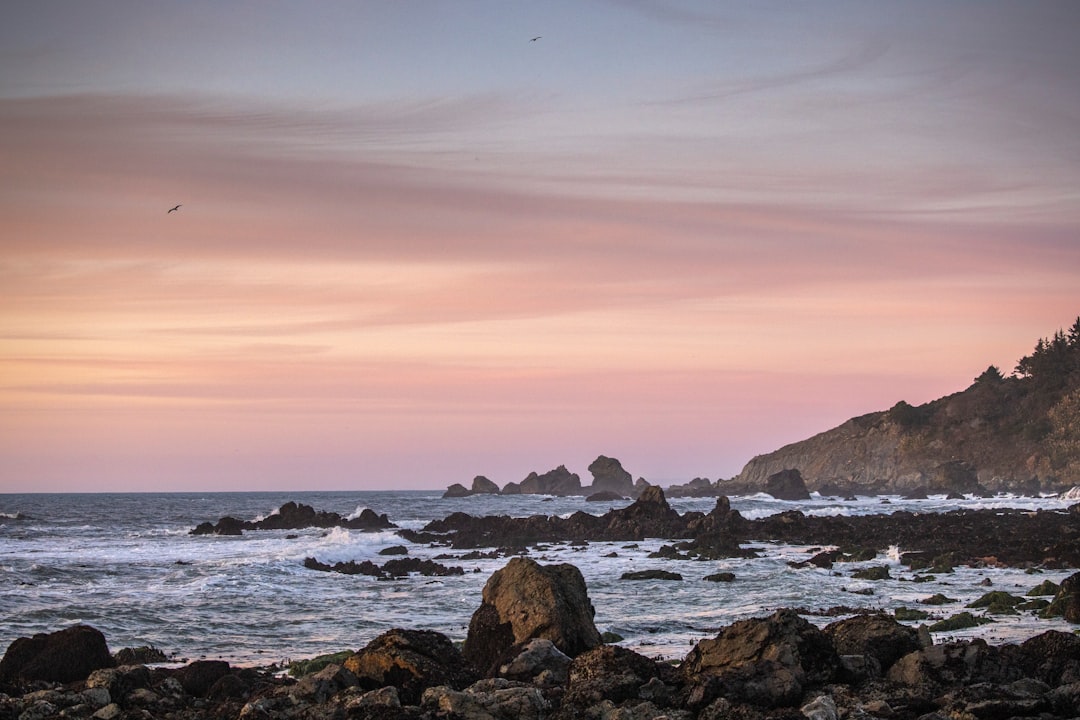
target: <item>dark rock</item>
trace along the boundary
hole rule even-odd
[[[711,574],[704,577],[703,580],[713,582],[733,582],[736,578],[735,574],[730,572],[721,572],[719,573]]]
[[[561,466],[542,475],[533,472],[524,480],[520,484],[520,493],[525,494],[539,494],[563,496],[583,494],[579,475],[569,472],[565,466]]]
[[[654,679],[670,685],[682,682],[674,669],[616,645],[604,645],[579,655],[570,666],[568,688],[563,700],[564,717],[585,717],[589,709],[604,701],[619,703],[640,698],[642,688]]]
[[[244,530],[289,530],[313,527],[324,528],[340,527],[368,531],[397,528],[390,522],[385,514],[380,515],[366,507],[356,518],[346,518],[334,512],[316,511],[311,506],[289,502],[283,505],[274,513],[260,521],[242,521],[230,516],[222,517],[215,526],[205,521],[189,532],[193,535],[241,535]]]
[[[442,497],[445,499],[448,498],[457,498],[470,496],[472,494],[469,490],[459,483],[454,483],[447,488]]]
[[[141,665],[155,663],[163,663],[168,662],[168,658],[165,653],[158,649],[151,646],[143,646],[135,648],[122,648],[113,655],[117,665]]]
[[[1080,573],[1074,573],[1062,582],[1050,605],[1043,613],[1043,617],[1061,617],[1070,623],[1080,623]]]
[[[479,475],[473,478],[470,492],[473,494],[500,494],[499,487],[493,482],[484,476]]]
[[[1005,683],[1020,679],[1023,675],[1022,670],[1003,656],[998,649],[989,645],[980,639],[969,641],[934,645],[906,655],[895,662],[886,674],[886,678],[889,682],[935,694],[945,688],[977,682]]]
[[[548,639],[562,652],[572,657],[601,644],[600,636],[593,620],[595,611],[588,597],[583,577],[577,568],[568,564],[549,565],[543,566],[528,558],[514,557],[506,566],[492,574],[483,590],[481,607],[473,614],[464,648],[464,657],[484,673],[489,674],[492,667],[511,646],[536,638]]]
[[[764,491],[777,499],[790,501],[807,500],[811,498],[799,469],[784,469],[769,476],[765,482]]]
[[[901,624],[891,617],[881,614],[867,614],[856,616],[829,624],[824,628],[824,632],[840,655],[861,655],[874,657],[883,672],[887,671],[895,662],[905,655],[920,650],[917,630]]]
[[[621,580],[671,580],[680,581],[684,578],[677,573],[660,569],[651,569],[647,570],[626,572],[621,575]]]
[[[891,577],[888,566],[873,566],[875,567],[863,568],[853,573],[852,577],[856,579],[870,580],[874,581],[890,579]]]
[[[666,493],[669,497],[693,497],[698,498],[711,497],[715,497],[721,494],[718,487],[706,478],[701,477],[697,477],[685,484],[674,484],[669,486]]]
[[[1020,651],[1018,661],[1026,676],[1036,678],[1054,687],[1061,685],[1080,682],[1080,636],[1059,631],[1046,631],[1023,642],[1019,647]]]
[[[681,669],[690,685],[696,688],[692,691],[697,705],[704,706],[721,696],[766,707],[786,706],[798,702],[807,688],[832,681],[841,666],[838,654],[825,634],[791,610],[783,609],[766,618],[740,621],[724,629],[713,639],[699,642],[682,663]]]
[[[0,682],[41,680],[65,683],[84,680],[95,670],[114,666],[115,662],[108,649],[104,635],[95,628],[85,625],[78,625],[48,634],[37,634],[31,637],[20,637],[11,643],[0,662]]]
[[[601,492],[596,492],[586,497],[586,502],[600,502],[619,501],[625,498],[617,492],[609,491],[599,491]]]
[[[632,476],[622,466],[619,460],[600,455],[587,467],[593,477],[592,488],[593,493],[604,492],[611,492],[621,497],[633,494],[634,488]]]
[[[400,545],[390,546],[379,550],[378,554],[385,556],[408,555],[408,548]]]
[[[569,669],[572,660],[558,649],[551,641],[543,638],[535,638],[522,644],[513,646],[498,663],[498,676],[515,681],[534,683],[543,686],[563,685],[567,681]]]
[[[228,662],[217,660],[198,660],[175,670],[173,675],[187,693],[196,697],[205,697],[210,688],[219,680],[230,672],[231,668]]]
[[[462,655],[447,637],[435,631],[396,629],[382,634],[345,661],[344,667],[356,677],[361,687],[374,690],[389,685],[396,687],[403,704],[418,704],[422,693],[427,688],[445,684],[459,691],[477,679],[464,661]]]

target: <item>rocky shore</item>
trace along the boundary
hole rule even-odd
[[[294,664],[288,676],[279,668],[239,668],[220,660],[201,660],[178,667],[146,662],[130,649],[111,655],[101,632],[84,625],[13,641],[0,662],[0,719],[92,718],[96,720],[238,718],[285,720],[315,718],[368,718],[379,720],[526,720],[588,718],[594,720],[719,720],[726,717],[741,720],[993,720],[1011,718],[1063,720],[1080,716],[1080,635],[1051,630],[1014,645],[991,646],[980,639],[934,645],[924,628],[911,628],[884,614],[858,614],[818,628],[790,608],[735,623],[695,645],[677,665],[658,661],[602,640],[593,622],[594,610],[580,571],[571,564],[543,565],[518,556],[489,577],[461,648],[439,633],[421,629],[394,629],[375,638],[362,648]],[[1063,582],[1057,597],[1080,622],[1080,573]]]
[[[442,544],[456,549],[495,548],[517,548],[547,542],[635,541],[649,537],[675,540],[670,557],[677,559],[739,557],[753,551],[745,546],[763,541],[805,545],[833,545],[845,549],[884,551],[893,545],[904,549],[902,562],[913,569],[947,565],[1001,565],[1064,568],[1080,567],[1080,503],[1064,511],[971,510],[922,514],[907,512],[861,516],[807,516],[796,509],[757,520],[748,520],[731,508],[728,498],[720,497],[710,513],[688,512],[681,515],[669,505],[662,489],[652,485],[631,505],[597,516],[579,512],[565,518],[554,516],[509,517],[505,516],[476,517],[459,512],[432,522],[419,531],[400,530],[399,535],[412,542]]]

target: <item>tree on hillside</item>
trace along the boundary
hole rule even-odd
[[[1037,391],[1055,393],[1080,383],[1080,316],[1067,333],[1059,329],[1052,338],[1039,340],[1032,354],[1021,358],[1016,367],[1014,374],[1018,377],[1032,383]]]

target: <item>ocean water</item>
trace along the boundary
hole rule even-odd
[[[196,524],[229,515],[249,521],[265,517],[290,500],[350,517],[369,507],[404,528],[416,528],[459,510],[475,515],[567,515],[580,510],[598,515],[630,502],[587,503],[581,497],[495,496],[443,499],[440,492],[177,493],[163,494],[0,494],[0,651],[16,638],[85,622],[103,631],[112,650],[151,644],[179,662],[203,658],[224,659],[236,664],[263,665],[361,647],[383,631],[396,627],[438,630],[456,641],[464,640],[471,615],[479,606],[484,583],[507,559],[438,561],[465,569],[465,575],[437,578],[416,575],[390,581],[309,570],[301,564],[307,556],[329,563],[352,560],[388,561],[378,551],[392,545],[407,545],[411,557],[430,558],[453,550],[408,544],[392,531],[370,533],[350,530],[248,531],[241,537],[190,536]],[[961,569],[918,585],[897,560],[903,548],[891,548],[872,561],[837,565],[831,570],[789,567],[789,561],[807,560],[818,548],[755,543],[761,558],[712,561],[677,561],[648,558],[665,541],[657,539],[636,543],[594,543],[582,548],[557,543],[528,553],[540,563],[570,562],[582,570],[600,629],[623,636],[620,644],[652,657],[680,660],[695,643],[737,620],[764,615],[780,607],[823,609],[839,606],[893,610],[904,605],[947,617],[992,588],[1022,595],[1046,578],[1058,583],[1073,571],[1028,572],[1014,569]],[[794,508],[813,515],[855,515],[897,511],[940,512],[960,508],[1065,508],[1076,499],[1015,497],[909,500],[889,496],[846,501],[817,497],[798,504],[756,495],[732,498],[732,506],[751,519]],[[984,637],[989,642],[1016,642],[1048,629],[1073,630],[1067,623],[1026,614],[995,617],[996,622],[947,637]],[[653,568],[673,570],[685,578],[681,581],[622,581],[623,572]],[[893,580],[867,582],[850,577],[860,567],[889,564]],[[670,499],[678,512],[711,510],[714,499]],[[959,602],[939,607],[920,606],[917,601],[939,592]],[[734,573],[736,581],[715,583],[702,578],[723,571]],[[807,616],[822,626],[836,618]]]

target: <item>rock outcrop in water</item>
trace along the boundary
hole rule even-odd
[[[286,530],[310,528],[329,528],[338,527],[368,531],[391,529],[398,527],[389,521],[386,514],[378,514],[366,507],[356,518],[346,518],[334,512],[318,511],[308,505],[289,502],[281,506],[278,511],[261,520],[255,521],[244,521],[228,516],[222,518],[215,524],[206,521],[190,531],[190,535],[240,535],[245,530]]]
[[[916,407],[902,401],[887,410],[854,418],[837,427],[750,460],[736,478],[721,483],[721,492],[731,495],[763,490],[770,475],[788,469],[799,469],[810,490],[822,490],[832,494],[908,493],[918,490],[934,493],[976,493],[1006,491],[1028,494],[1065,491],[1080,481],[1080,318],[1067,333],[1059,332],[1052,339],[1040,340],[1033,353],[1019,361],[1015,374],[1006,378],[992,365],[965,390]]]
[[[533,516],[525,518],[502,516],[475,517],[461,512],[427,524],[421,531],[401,530],[399,534],[412,542],[449,544],[460,549],[515,547],[558,541],[627,541],[655,538],[677,540],[671,551],[703,558],[739,557],[747,554],[742,544],[765,541],[804,545],[833,545],[882,552],[895,545],[904,549],[903,563],[917,570],[940,562],[971,565],[994,564],[1019,566],[1080,567],[1080,503],[1066,511],[970,510],[924,514],[901,512],[885,515],[815,517],[794,510],[751,521],[730,508],[729,499],[721,496],[710,513],[689,512],[682,515],[670,507],[661,488],[650,485],[633,504],[596,517],[580,511],[565,519],[555,516]]]

